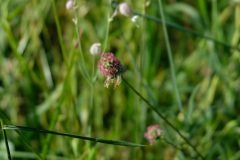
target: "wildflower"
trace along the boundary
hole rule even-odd
[[[160,137],[163,133],[163,130],[160,129],[159,125],[155,124],[157,125],[151,125],[147,127],[147,131],[145,132],[144,136],[149,142],[151,146],[156,140],[160,138]]]
[[[131,7],[126,3],[121,3],[121,5],[120,3],[114,12],[112,16],[109,20],[110,21],[112,21],[114,17],[118,15],[119,14],[123,15],[127,17],[130,17],[133,23],[135,23],[136,26],[139,27],[138,23],[137,25],[137,20],[138,16],[136,15],[134,15],[134,14]]]
[[[73,9],[74,7],[74,0],[68,0],[66,3],[66,9],[69,10]]]
[[[101,56],[101,58],[98,63],[98,68],[102,75],[106,76],[106,80],[105,81],[104,86],[108,88],[110,84],[115,82],[114,88],[116,88],[119,84],[120,86],[121,80],[121,73],[122,73],[126,70],[124,66],[121,63],[114,55],[113,53],[103,53]]]
[[[101,49],[101,44],[99,43],[95,43],[91,45],[90,50],[90,54],[95,55],[97,55],[101,53],[102,47]]]

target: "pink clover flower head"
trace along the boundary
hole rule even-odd
[[[163,135],[163,130],[161,130],[158,124],[154,125],[151,125],[147,127],[147,131],[145,132],[144,136],[149,142],[151,146],[156,140],[160,138],[161,135]]]
[[[113,53],[103,53],[102,55],[101,53],[101,58],[98,62],[98,68],[101,74],[107,77],[105,81],[105,85],[104,86],[108,88],[110,84],[115,82],[114,88],[116,88],[121,82],[121,74],[126,70],[124,66],[121,63],[114,55]]]

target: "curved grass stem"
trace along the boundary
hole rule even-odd
[[[173,60],[172,52],[170,44],[168,35],[167,30],[167,28],[165,22],[165,17],[163,12],[161,0],[158,0],[160,13],[163,23],[162,22],[163,28],[163,30],[166,43],[167,50],[169,62],[170,62],[170,67],[172,79],[175,93],[179,109],[182,113],[184,116],[184,110],[183,112],[182,104],[179,91],[176,79],[176,75],[175,68]]]
[[[123,82],[138,95],[140,98],[141,99],[148,105],[150,109],[154,111],[159,117],[163,119],[164,122],[168,125],[176,132],[177,132],[178,135],[191,147],[198,155],[200,157],[203,159],[206,159],[203,156],[191,143],[175,126],[164,116],[155,108],[157,107],[155,107],[145,98],[131,85],[123,78],[122,77]]]

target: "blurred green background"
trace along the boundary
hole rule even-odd
[[[127,71],[123,74],[124,79],[138,91],[162,114],[177,127],[206,159],[218,159],[235,160],[240,159],[240,48],[240,2],[236,0],[162,0],[166,21],[173,25],[167,27],[175,71],[176,81],[183,110],[180,110],[175,91],[162,23],[158,21],[161,17],[159,5],[157,0],[125,0],[135,12],[144,16],[138,18],[139,28],[134,25],[129,17],[118,16],[109,24],[108,19],[114,12],[114,6],[108,1],[92,0],[88,1],[76,0],[78,25],[76,29],[73,22],[74,12],[65,8],[66,0],[57,1],[23,0],[0,0],[0,106],[1,118],[5,124],[30,127],[99,138],[126,141],[148,145],[144,147],[126,147],[92,143],[82,140],[34,132],[20,131],[33,148],[46,159],[88,159],[111,160],[126,159],[137,160],[141,159],[154,160],[191,159],[197,154],[184,141],[123,82],[117,89],[103,87],[105,78],[99,75],[94,83],[90,83],[84,78],[82,70],[83,58],[89,75],[93,76],[99,56],[94,57],[88,52],[91,44],[97,42],[101,43],[106,52],[113,52],[118,59],[127,67]],[[36,155],[16,132],[12,130],[6,130],[13,159],[36,159]],[[152,124],[159,124],[165,133],[165,138],[177,146],[185,149],[179,150],[161,140],[150,146],[144,136],[147,126]],[[2,132],[0,132],[0,159],[7,159],[6,149]],[[79,36],[81,41],[82,57],[79,48]],[[177,26],[188,28],[183,30]],[[124,1],[114,1],[119,4]]]

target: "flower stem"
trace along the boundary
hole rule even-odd
[[[76,10],[76,8],[74,8],[74,14],[73,23],[74,23],[77,36],[79,49],[80,61],[81,61],[80,65],[82,72],[82,74],[85,80],[91,85],[91,83],[89,79],[90,77],[86,68],[85,62],[82,49],[81,44],[81,38],[79,33],[78,24],[78,20]]]
[[[123,82],[138,95],[149,107],[152,110],[160,117],[164,120],[164,122],[168,124],[176,133],[177,131],[177,133],[191,148],[202,158],[200,159],[205,159],[201,154],[191,143],[176,127],[164,116],[155,108],[157,107],[155,107],[145,98],[131,85],[123,78],[122,77]]]

